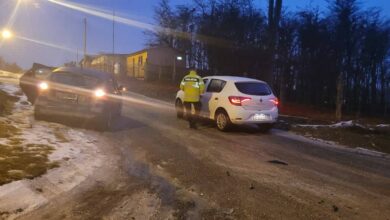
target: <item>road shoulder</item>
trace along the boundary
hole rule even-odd
[[[3,162],[13,159],[18,162],[16,168],[11,167],[3,171],[7,174],[17,174],[20,176],[6,176],[8,184],[0,185],[0,217],[12,219],[31,211],[42,206],[52,199],[72,189],[80,184],[98,168],[100,167],[104,160],[102,155],[99,154],[99,150],[96,146],[96,139],[86,134],[86,131],[73,129],[58,124],[45,122],[37,122],[33,120],[33,108],[19,90],[18,86],[7,83],[0,85],[0,89],[12,95],[19,97],[11,114],[0,118],[8,126],[14,127],[16,132],[12,132],[7,136],[0,138],[2,149],[10,148],[12,155],[4,159]],[[36,166],[42,167],[40,170],[28,168]],[[29,156],[26,160],[22,160],[26,155]],[[19,164],[25,161],[27,164]],[[38,163],[41,159],[43,163]],[[36,172],[31,174],[31,170]],[[17,148],[21,150],[16,152]],[[32,160],[27,160],[31,157]]]

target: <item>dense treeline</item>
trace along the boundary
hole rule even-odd
[[[22,68],[20,67],[15,63],[9,63],[5,61],[1,56],[0,58],[0,70],[11,72],[13,72],[18,73],[22,71]]]
[[[336,118],[341,119],[341,111],[357,114],[390,115],[390,52],[390,24],[388,19],[383,17],[378,9],[363,9],[357,0],[331,0],[326,11],[310,8],[299,11],[283,11],[282,0],[270,0],[266,12],[256,7],[251,0],[194,0],[192,4],[177,6],[172,8],[167,0],[162,0],[156,11],[156,22],[163,28],[153,35],[151,45],[166,45],[187,54],[187,67],[196,68],[207,74],[240,75],[263,79],[271,84],[283,103],[294,102],[336,109]]]

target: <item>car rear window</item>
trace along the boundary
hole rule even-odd
[[[263,96],[272,94],[271,90],[267,84],[259,82],[236,82],[235,85],[238,90],[242,93],[249,95],[254,95]]]
[[[103,83],[97,78],[85,76],[77,74],[69,73],[54,73],[51,78],[52,81],[58,83],[62,84],[67,85],[92,89],[97,87]]]

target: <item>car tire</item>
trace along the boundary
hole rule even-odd
[[[118,107],[117,111],[117,115],[115,116],[120,117],[122,116],[122,105],[121,103]]]
[[[219,130],[224,132],[229,130],[232,124],[230,119],[228,115],[225,110],[220,110],[216,112],[215,118],[215,122],[218,129]]]
[[[274,124],[270,123],[272,124],[257,124],[259,131],[261,131],[263,133],[267,133],[273,128]]]
[[[34,112],[34,119],[37,120],[43,120],[45,117],[40,111],[38,107],[36,106],[35,105]]]
[[[184,107],[183,103],[179,100],[177,100],[175,104],[176,111],[176,115],[178,119],[183,119],[184,117]]]
[[[102,116],[98,118],[97,123],[97,129],[100,131],[111,131],[113,122],[113,113],[110,111],[108,111]]]

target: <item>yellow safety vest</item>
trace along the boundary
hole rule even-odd
[[[190,74],[186,75],[183,79],[180,85],[180,89],[184,91],[184,102],[199,102],[200,100],[200,95],[204,93],[205,86],[203,81],[201,77],[197,75],[195,71],[191,71]]]

